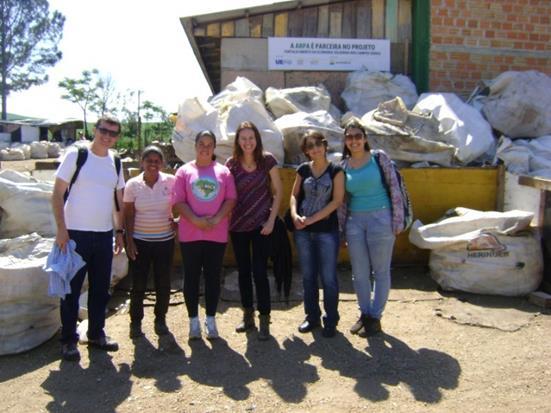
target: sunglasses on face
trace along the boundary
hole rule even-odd
[[[118,137],[120,133],[121,132],[117,131],[111,130],[100,126],[95,128],[101,133],[101,134],[106,135],[112,138]]]
[[[360,133],[355,133],[357,134],[347,134],[344,136],[346,141],[356,140],[356,141],[365,139],[364,138],[364,135]]]
[[[312,142],[308,142],[305,146],[306,150],[311,150],[315,148],[316,147],[321,147],[325,144],[321,141],[316,141]]]

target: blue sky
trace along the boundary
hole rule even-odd
[[[179,19],[181,17],[272,3],[276,1],[248,0],[211,0],[203,1],[177,0],[134,1],[129,0],[50,0],[50,9],[57,10],[66,16],[64,35],[60,45],[64,58],[48,71],[50,80],[46,85],[32,87],[26,91],[12,94],[8,99],[8,112],[42,118],[81,117],[81,111],[77,105],[61,99],[62,90],[56,84],[65,77],[78,78],[83,70],[95,68],[112,77],[118,90],[142,90],[142,99],[150,100],[170,112],[177,112],[179,103],[189,97],[210,95],[210,90],[197,63]]]

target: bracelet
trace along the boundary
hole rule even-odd
[[[123,234],[125,233],[124,229],[117,229],[116,231],[115,229],[115,234]]]

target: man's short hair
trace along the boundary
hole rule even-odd
[[[118,118],[113,115],[109,114],[105,114],[98,118],[98,119],[95,125],[96,128],[100,126],[102,121],[103,122],[118,126],[118,131],[120,134],[121,130],[121,123]]]

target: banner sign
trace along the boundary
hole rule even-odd
[[[353,71],[364,69],[371,71],[390,71],[390,39],[349,39],[327,38],[305,38],[271,37],[268,40],[268,70],[335,71]]]

